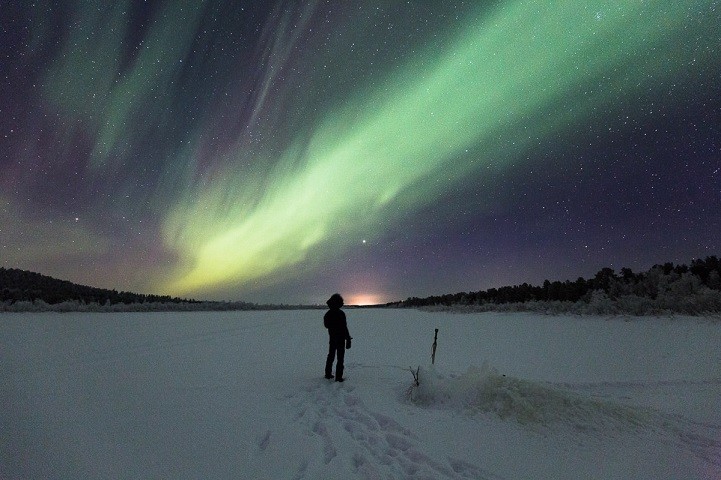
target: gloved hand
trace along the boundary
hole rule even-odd
[[[346,341],[345,348],[347,349],[351,349],[351,339],[349,338],[350,339],[346,339]]]

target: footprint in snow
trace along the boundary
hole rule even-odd
[[[360,396],[354,393],[356,387],[343,384],[331,384],[315,383],[292,398],[292,404],[296,409],[295,420],[304,424],[310,435],[319,439],[319,456],[325,466],[339,461],[350,467],[359,478],[425,478],[448,479],[495,479],[499,478],[468,462],[449,458],[437,460],[426,454],[413,433],[389,416],[371,411],[365,405]],[[303,476],[312,476],[311,466],[305,464],[299,473]]]

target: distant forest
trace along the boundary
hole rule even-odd
[[[402,307],[463,307],[471,311],[524,310],[581,313],[626,313],[642,315],[653,313],[672,312],[692,314],[721,312],[721,263],[715,255],[693,260],[690,265],[667,263],[655,265],[646,272],[636,273],[629,268],[623,268],[617,273],[612,268],[602,268],[593,278],[587,279],[580,277],[574,281],[545,281],[539,287],[527,283],[473,292],[464,292],[419,298],[413,297],[394,305]]]
[[[83,303],[96,303],[102,305],[146,303],[202,303],[191,299],[182,299],[168,296],[148,295],[129,292],[103,289],[81,285],[32,272],[16,269],[10,269],[0,268],[0,301],[12,303],[20,301],[32,301],[41,300],[50,305],[68,301],[77,301]]]
[[[721,312],[721,262],[715,255],[702,259],[694,259],[690,265],[667,263],[655,265],[646,272],[635,273],[629,268],[622,268],[618,273],[612,268],[603,268],[590,279],[579,278],[574,281],[546,281],[538,287],[527,283],[472,292],[465,292],[420,298],[412,297],[402,301],[377,306],[438,309],[456,311],[530,311],[543,313],[612,314],[648,315],[653,314],[678,313],[695,315]],[[0,311],[155,311],[178,310],[238,310],[320,308],[318,306],[286,305],[259,305],[243,302],[210,302],[166,296],[150,295],[89,287],[23,270],[0,268]]]
[[[261,305],[245,302],[202,301],[182,298],[104,289],[81,285],[32,272],[18,269],[7,269],[0,267],[0,311],[21,312],[55,311],[62,312],[81,311],[96,312],[161,311],[214,311],[319,308],[299,305]]]

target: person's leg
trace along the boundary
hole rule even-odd
[[[333,378],[332,369],[334,358],[335,358],[336,348],[332,341],[329,344],[329,351],[326,362],[325,369],[325,377],[329,379]]]
[[[335,377],[336,381],[343,380],[344,362],[345,346],[343,342],[342,342],[336,346],[337,352],[337,361],[336,366]]]

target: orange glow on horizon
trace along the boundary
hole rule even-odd
[[[348,305],[356,305],[360,306],[381,304],[386,302],[381,294],[348,294],[344,302]]]

